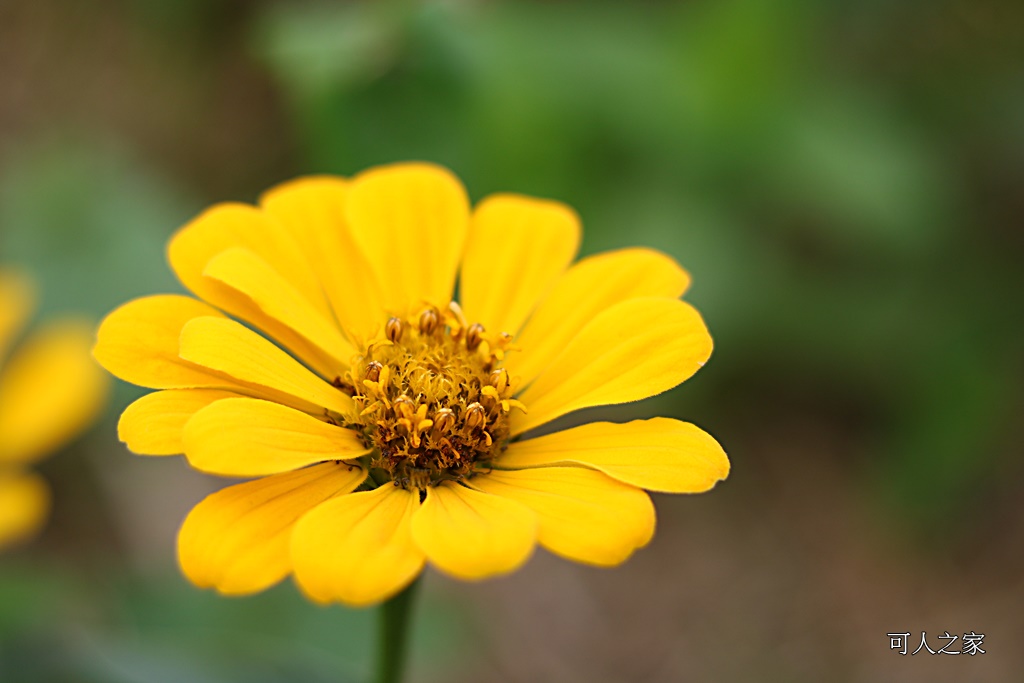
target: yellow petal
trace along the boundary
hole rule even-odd
[[[196,412],[218,400],[240,396],[236,393],[213,389],[161,390],[144,396],[127,407],[120,417],[118,428],[119,439],[134,453],[148,455],[176,455],[184,452],[182,435],[185,424]]]
[[[272,343],[239,323],[225,318],[204,317],[191,320],[182,328],[179,344],[179,354],[182,359],[223,374],[245,384],[253,385],[292,397],[292,405],[308,412],[317,412],[316,407],[346,414],[352,411],[352,400],[336,388],[325,382]]]
[[[48,454],[62,446],[88,427],[103,407],[109,384],[108,378],[89,354],[94,327],[82,321],[66,320],[52,323],[41,329],[20,348],[0,374],[0,461],[25,462]]]
[[[202,273],[206,278],[216,281],[249,301],[254,308],[261,312],[262,316],[243,316],[308,363],[324,376],[333,377],[343,375],[355,350],[343,336],[337,324],[315,306],[256,253],[244,248],[236,247],[225,250],[211,259]]]
[[[342,496],[357,488],[365,477],[365,471],[345,465],[326,463],[297,471],[272,476],[228,487],[207,497],[190,512],[182,526],[178,540],[179,563],[186,577],[198,587],[215,589],[223,594],[238,595],[259,592],[277,583],[290,573],[292,568],[289,552],[290,537],[298,518],[334,496]]]
[[[515,334],[542,297],[547,294],[574,258],[579,245],[581,231],[579,218],[571,208],[560,203],[513,195],[494,195],[482,201],[474,211],[460,278],[460,302],[467,320],[480,323],[491,333],[505,332]]]
[[[319,284],[297,243],[281,224],[255,207],[242,204],[227,203],[214,206],[202,213],[174,236],[168,246],[168,256],[172,267],[184,285],[202,299],[232,314],[259,325],[258,321],[249,319],[253,312],[231,292],[202,276],[208,264],[217,254],[234,247],[245,248],[256,254],[312,304],[326,315],[330,314]]]
[[[212,403],[194,414],[184,427],[185,452],[191,466],[207,473],[239,477],[260,476],[292,470],[328,460],[336,461],[356,458],[369,452],[356,433],[327,423],[291,408],[263,400],[248,398],[230,398]]]
[[[555,285],[549,296],[540,304],[525,326],[516,343],[523,351],[509,354],[505,366],[513,376],[519,378],[520,386],[528,384],[547,367],[582,328],[601,312],[620,302],[639,297],[656,297],[679,298],[689,284],[689,275],[669,257],[654,250],[635,248],[604,253],[586,258],[573,265]]]
[[[535,544],[537,529],[536,516],[524,506],[511,500],[486,494],[451,482],[446,482],[427,489],[427,498],[413,519],[412,528],[413,537],[430,561],[440,569],[456,577],[467,580],[476,580],[513,571],[525,563],[532,553]]]
[[[0,549],[35,535],[46,520],[49,512],[51,496],[49,488],[44,480],[36,474],[12,473],[0,473]]]
[[[465,190],[457,178],[446,169],[427,163],[406,163],[369,169],[354,178],[350,187],[346,215],[355,240],[370,263],[383,294],[382,304],[391,313],[404,314],[426,302],[444,307],[452,296],[458,264],[461,257],[468,227],[469,205]]]
[[[646,545],[654,534],[655,512],[649,497],[643,490],[619,482],[597,471],[574,467],[551,467],[513,471],[493,471],[470,479],[470,484],[481,491],[521,503],[533,511],[539,520],[538,541],[547,549],[570,560],[602,566],[614,566],[626,560],[634,550]]]
[[[117,377],[137,385],[160,389],[204,387],[237,388],[237,383],[182,360],[178,354],[181,329],[189,321],[197,317],[222,316],[219,311],[190,297],[175,295],[156,295],[142,298],[126,303],[109,314],[99,327],[93,355],[102,366]]]
[[[354,342],[364,341],[380,328],[386,319],[377,284],[369,263],[359,250],[347,225],[345,215],[348,181],[337,177],[322,176],[302,178],[274,187],[260,198],[262,209],[282,223],[299,244],[323,286],[337,318],[342,327]]]
[[[260,289],[252,283],[269,272],[275,283],[288,283],[282,297],[303,299],[305,308],[313,308],[329,320],[332,315],[321,288],[300,247],[280,222],[255,207],[242,204],[225,203],[210,208],[179,231],[172,239],[168,248],[169,260],[182,283],[202,299],[258,328],[290,349],[326,377],[340,375],[339,359],[343,367],[348,358],[333,359],[282,321],[268,314],[263,308],[268,302],[267,283]],[[222,252],[240,248],[254,255],[252,259],[261,262],[259,273],[238,273],[238,263],[221,264],[221,275],[232,278],[231,287],[218,279],[205,276],[210,263]]]
[[[370,605],[391,597],[411,582],[423,569],[424,557],[413,541],[410,532],[410,523],[419,504],[418,493],[387,484],[374,490],[349,494],[319,506],[300,520],[292,536],[291,551],[295,580],[304,593],[320,603],[339,602],[358,607]]]
[[[674,493],[696,493],[706,491],[728,475],[730,467],[726,454],[714,438],[694,425],[667,418],[654,418],[621,424],[603,422],[593,423],[528,440],[512,443],[496,463],[501,468],[527,468],[574,464],[592,467],[620,481],[649,490]]]
[[[517,412],[512,415],[512,435],[521,433],[575,410],[593,406],[617,404],[643,399],[670,389],[694,374],[707,361],[712,349],[712,341],[701,317],[692,306],[676,299],[658,298],[642,298],[625,301],[601,313],[580,331],[546,370],[519,397],[529,410],[527,414]]]
[[[0,361],[2,361],[14,339],[30,316],[35,304],[35,292],[31,282],[28,277],[16,271],[10,270],[0,270]]]
[[[269,399],[318,414],[322,413],[323,407],[270,388],[232,378],[214,369],[202,367],[184,359],[179,354],[181,333],[186,324],[197,318],[219,318],[231,325],[238,325],[224,318],[220,312],[206,304],[189,297],[174,295],[159,295],[142,298],[125,304],[108,315],[100,326],[93,354],[102,366],[121,379],[146,387],[161,389],[208,388],[232,391],[239,394]]]

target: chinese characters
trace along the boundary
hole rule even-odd
[[[938,649],[934,649],[929,645],[926,632],[922,630],[920,641],[916,649],[908,653],[912,656],[916,655],[923,650],[932,655],[968,655],[972,656],[987,653],[981,646],[985,635],[976,633],[972,629],[971,633],[964,633],[960,636],[954,635],[946,631],[941,635],[937,636],[937,640],[946,641]],[[900,655],[907,656],[911,641],[911,632],[903,633],[887,633],[890,640],[890,650],[898,650]],[[959,648],[955,650],[954,646],[958,639],[961,643]]]

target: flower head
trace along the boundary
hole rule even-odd
[[[445,169],[427,164],[400,164],[367,170],[352,179],[314,176],[267,191],[256,207],[233,203],[214,206],[184,227],[169,243],[169,261],[181,280],[199,299],[170,295],[137,299],[111,313],[100,328],[94,354],[107,369],[130,382],[160,390],[128,406],[120,421],[120,437],[137,454],[184,454],[193,467],[212,474],[257,478],[216,492],[193,508],[179,534],[179,560],[191,581],[229,595],[260,591],[291,574],[314,601],[366,605],[385,599],[412,581],[428,562],[452,576],[473,580],[512,571],[526,561],[537,544],[571,560],[607,567],[620,563],[651,539],[656,516],[645,489],[670,492],[704,492],[728,474],[729,462],[716,440],[692,425],[663,418],[619,424],[601,422],[525,439],[535,428],[581,408],[639,400],[667,390],[691,376],[711,355],[712,342],[696,309],[679,300],[690,278],[672,259],[649,249],[630,249],[593,256],[572,264],[580,241],[579,218],[563,204],[513,195],[489,196],[472,210],[461,183]]]
[[[107,378],[89,355],[93,326],[82,321],[66,320],[51,323],[38,331],[8,357],[15,340],[34,308],[34,293],[29,279],[12,271],[0,271],[0,548],[31,536],[43,525],[50,507],[49,488],[41,477],[26,470],[27,466],[62,446],[88,427],[103,406],[108,384]]]

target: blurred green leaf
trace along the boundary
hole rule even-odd
[[[188,218],[195,205],[168,181],[141,163],[112,139],[59,136],[25,144],[4,159],[0,174],[0,261],[21,264],[40,280],[44,312],[73,311],[100,316],[129,298],[150,293],[180,290],[164,260],[164,247],[167,237]]]
[[[876,105],[868,98],[832,92],[819,94],[790,118],[771,173],[767,188],[775,193],[775,202],[781,197],[821,217],[812,223],[825,239],[843,248],[882,251],[920,258],[948,241],[959,201],[952,183],[947,162],[911,127],[902,124],[894,113]]]
[[[96,681],[106,683],[162,683],[179,682],[257,683],[287,680],[320,682],[368,680],[372,663],[377,614],[374,609],[352,610],[338,606],[322,607],[306,601],[290,583],[246,598],[226,598],[192,587],[179,577],[148,577],[145,581],[121,574],[94,581],[84,574],[71,575],[53,566],[34,568],[26,564],[0,568],[0,672],[17,672],[19,683],[34,683],[53,680]],[[471,640],[466,616],[458,604],[438,600],[428,592],[415,610],[412,659],[417,669],[426,672],[443,669],[448,658]],[[35,657],[46,649],[60,653],[59,657]]]

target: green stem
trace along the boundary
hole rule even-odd
[[[420,581],[419,577],[398,594],[380,606],[378,636],[379,640],[377,650],[377,672],[376,683],[400,683],[404,672],[407,650],[407,644],[413,604]]]

